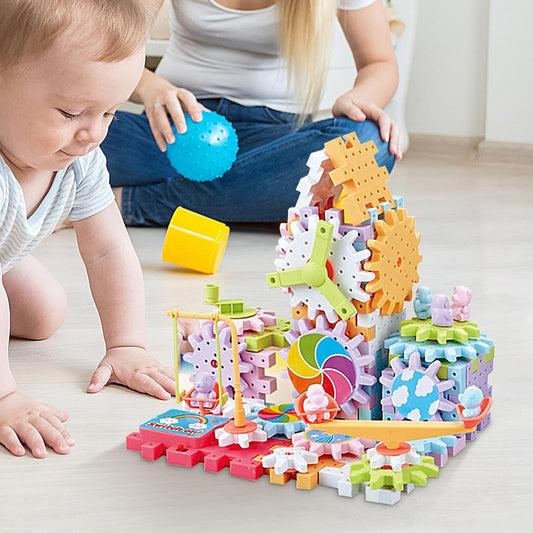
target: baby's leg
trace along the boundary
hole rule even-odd
[[[28,256],[5,274],[2,279],[9,300],[11,336],[33,340],[41,340],[49,337],[60,327],[65,317],[67,306],[67,298],[63,289],[55,277],[42,263],[32,256]]]
[[[35,258],[28,256],[3,276],[2,281],[9,305],[11,327],[9,332],[14,336],[34,340],[47,338],[55,332],[63,321],[66,310],[66,296],[58,282],[49,271]],[[36,401],[18,391],[13,391],[0,397],[0,443],[15,455],[24,455],[25,451],[22,444],[26,444],[34,456],[41,458],[47,455],[45,444],[51,447],[58,453],[67,455],[74,442],[64,425],[68,418],[68,414],[55,408]]]

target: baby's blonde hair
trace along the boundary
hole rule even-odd
[[[303,101],[303,113],[302,117],[317,110],[323,91],[330,60],[333,40],[333,25],[336,14],[336,0],[276,0],[278,5],[280,21],[280,43],[282,54],[287,64],[289,85],[294,84],[297,94]]]
[[[87,31],[85,24],[88,20],[91,33],[87,35],[87,44],[82,44],[95,50],[95,60],[109,62],[119,61],[128,57],[140,49],[144,42],[155,13],[156,5],[155,0],[0,0],[0,65],[7,68],[16,64],[29,57],[35,57],[48,50],[58,38],[68,30]]]

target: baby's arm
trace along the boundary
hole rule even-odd
[[[62,424],[68,420],[68,414],[52,407],[38,402],[16,390],[16,383],[10,368],[8,354],[9,332],[9,305],[4,285],[0,282],[0,441],[13,455],[20,456],[25,455],[24,443],[28,446],[35,457],[42,458],[47,455],[45,444],[50,445],[58,454],[68,454],[74,441]]]
[[[79,249],[87,270],[91,290],[101,321],[106,347],[106,353],[93,375],[87,391],[98,392],[108,383],[116,383],[125,385],[132,389],[155,396],[161,399],[169,399],[175,388],[173,369],[164,367],[145,351],[145,313],[144,288],[141,267],[115,202],[101,212],[90,217],[73,223],[77,237]]]

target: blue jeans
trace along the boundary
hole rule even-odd
[[[107,158],[111,185],[122,188],[122,212],[126,224],[141,226],[167,226],[176,207],[180,206],[224,222],[267,222],[286,220],[288,208],[294,206],[298,197],[296,187],[300,179],[308,173],[307,161],[310,153],[323,148],[325,142],[354,130],[362,143],[373,139],[378,149],[376,160],[379,166],[385,166],[391,171],[395,160],[388,150],[388,144],[381,140],[376,125],[370,122],[355,122],[343,117],[307,123],[295,131],[295,115],[277,111],[264,107],[245,107],[223,99],[200,100],[206,107],[223,115],[233,124],[239,139],[239,152],[233,167],[219,179],[205,182],[191,181],[176,173],[165,154],[160,151],[153,138],[146,115],[117,112],[118,119],[111,126],[107,137],[101,146]]]

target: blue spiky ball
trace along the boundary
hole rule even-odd
[[[215,112],[203,112],[203,118],[201,122],[194,122],[189,114],[185,115],[187,130],[185,134],[178,134],[174,125],[175,142],[167,145],[167,155],[171,164],[178,173],[191,180],[203,182],[213,180],[220,177],[231,168],[235,160],[238,149],[238,138],[235,130],[230,122],[223,116]]]

